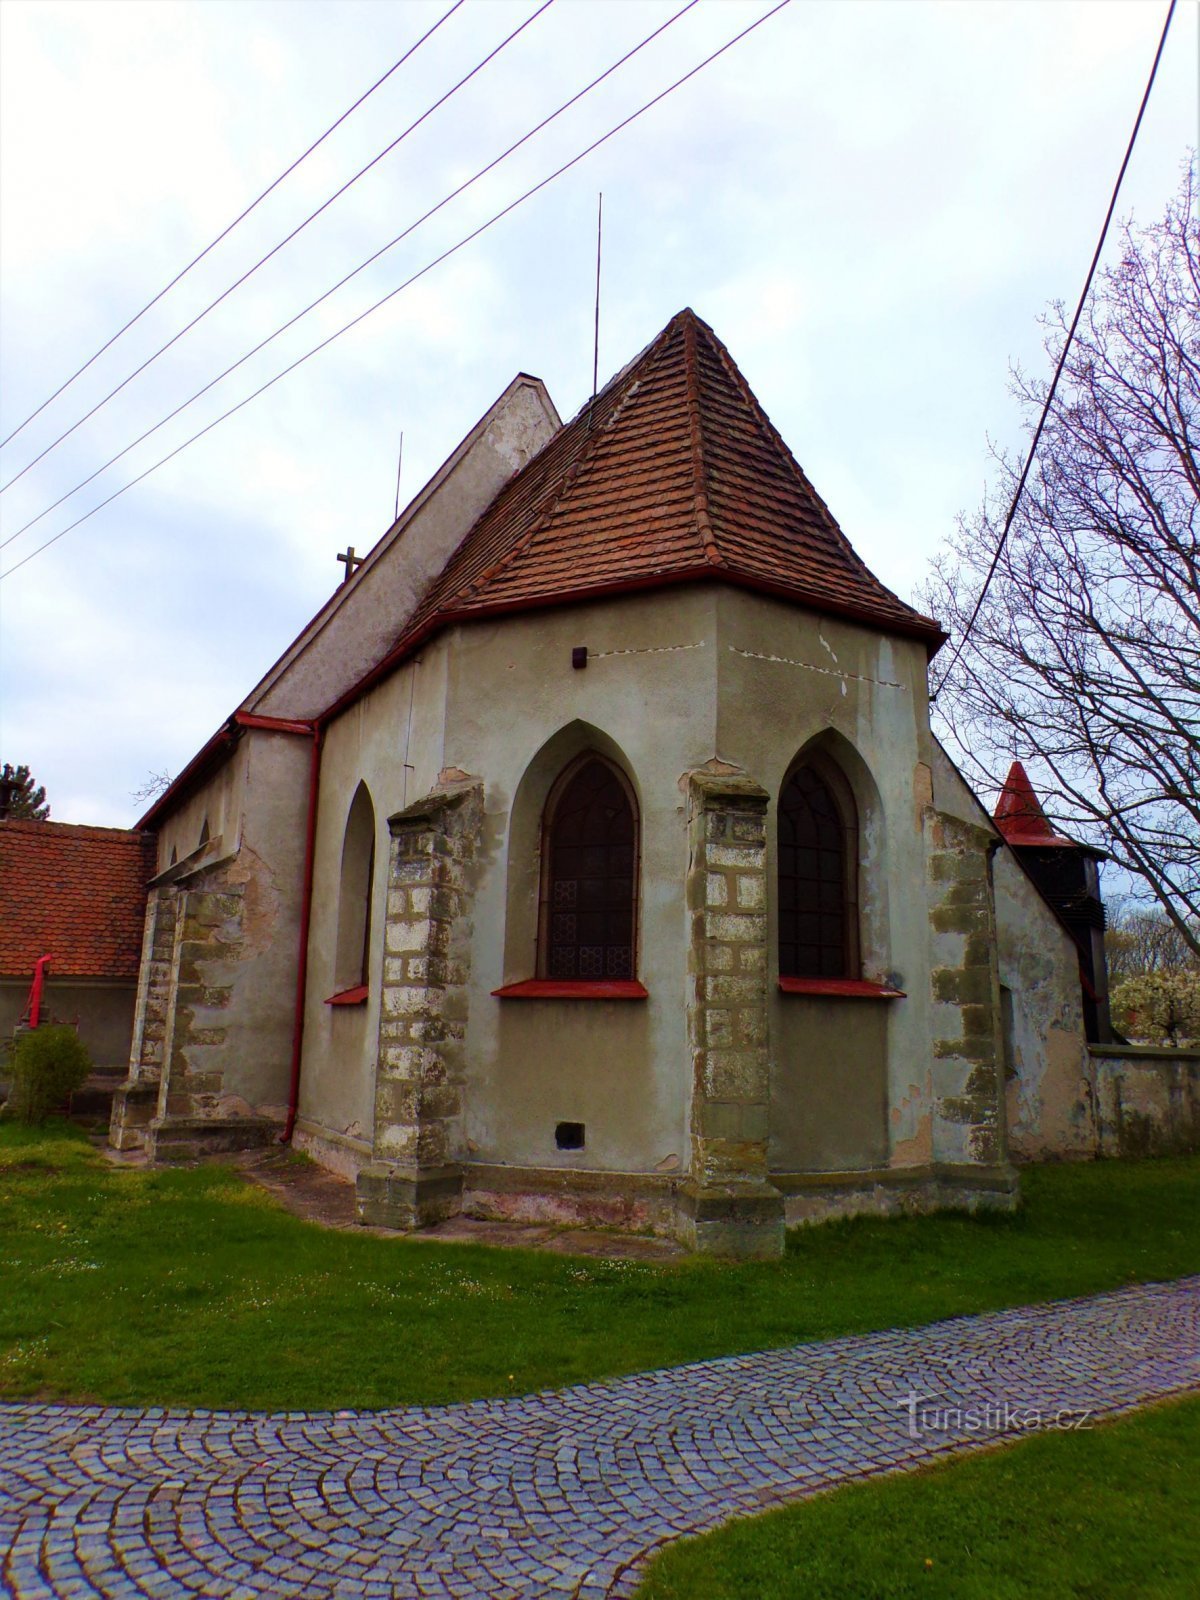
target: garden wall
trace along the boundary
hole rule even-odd
[[[1200,1052],[1130,1045],[1093,1045],[1088,1047],[1094,1082],[1097,1155],[1146,1156],[1200,1152]]]

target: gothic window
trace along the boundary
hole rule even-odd
[[[567,768],[552,791],[545,810],[538,976],[553,980],[633,980],[635,973],[635,942],[638,827],[635,802],[627,779],[613,763],[589,753]]]
[[[360,783],[350,806],[343,843],[335,963],[335,985],[340,994],[367,987],[374,862],[375,816],[370,794],[365,784]]]
[[[858,978],[859,971],[857,911],[858,831],[854,802],[848,784],[831,762],[814,760],[795,766],[784,784],[778,807],[778,939],[780,976],[803,978]]]

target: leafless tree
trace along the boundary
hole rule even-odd
[[[1030,480],[973,629],[943,685],[933,664],[938,729],[979,788],[997,790],[1013,757],[1022,758],[1059,825],[1104,848],[1135,882],[1137,896],[1169,919],[1187,948],[1200,955],[1200,424],[1200,231],[1191,165],[1162,222],[1142,229],[1125,224],[1120,261],[1100,275],[1071,348]],[[992,560],[1022,463],[996,450],[997,479],[978,514],[961,522],[920,598],[960,638]],[[1047,385],[1016,370],[1012,389],[1032,427],[1044,401]],[[1069,327],[1061,303],[1044,316],[1047,350],[1056,363]]]
[[[1200,960],[1175,926],[1160,911],[1142,909],[1119,901],[1108,906],[1108,926],[1105,936],[1106,963],[1109,979],[1113,984],[1128,978],[1193,969],[1200,965]]]

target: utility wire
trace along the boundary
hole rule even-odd
[[[7,578],[67,534],[135,486],[250,403],[457,252],[468,245],[654,107],[790,4],[792,0],[778,0],[777,4],[648,101],[448,249],[444,251],[387,294],[225,412],[38,547],[0,574],[0,580]]]
[[[79,419],[48,445],[0,488],[0,495],[12,486],[27,472],[66,439],[182,338],[296,237],[482,70],[556,1],[544,0],[542,4],[475,66],[430,106],[396,138],[331,195],[283,239],[264,255]]]
[[[101,474],[146,440],[292,327],[376,261],[582,99],[698,4],[700,0],[688,0],[685,5],[600,74],[491,161],[310,303],[72,488],[0,542],[1,551],[85,487]]]
[[[9,443],[151,309],[243,221],[378,89],[464,4],[466,0],[454,0],[448,11],[429,29],[333,123],[229,224],[131,318],[8,435],[0,443],[0,449]]]
[[[1131,158],[1166,42],[1177,1],[1169,0],[1168,11],[1146,85],[1081,294],[1055,369],[994,554],[970,617],[951,658],[929,699],[932,704],[945,685],[960,658],[980,613],[990,585],[996,572],[1047,422],[1069,351],[1086,303],[1116,207],[1123,180]]]

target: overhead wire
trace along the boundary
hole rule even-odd
[[[477,238],[614,137],[783,10],[792,0],[781,0],[688,71],[548,175],[374,303],[237,403],[67,526],[0,574],[0,580],[7,578],[65,536],[262,395],[287,376]]]
[[[1169,0],[1168,11],[1139,108],[1110,199],[1102,227],[1077,306],[1055,368],[993,556],[969,619],[952,655],[929,699],[934,703],[958,662],[980,614],[989,588],[997,570],[1052,408],[1061,376],[1093,282],[1154,83],[1176,7],[1176,0]]]
[[[127,321],[8,435],[0,443],[0,448],[9,444],[48,406],[62,394],[218,245],[265,200],[356,111],[464,4],[466,0],[455,0],[451,7],[318,137],[211,241]]]
[[[700,0],[688,0],[680,9],[491,161],[481,168],[319,296],[304,307],[81,481],[0,542],[1,551],[179,415],[370,266],[576,104],[696,6]]]
[[[528,27],[554,4],[556,0],[542,0],[542,4],[394,139],[222,292],[74,423],[28,462],[0,488],[1,495],[96,414],[112,399],[171,348],[303,231],[491,62]]]

